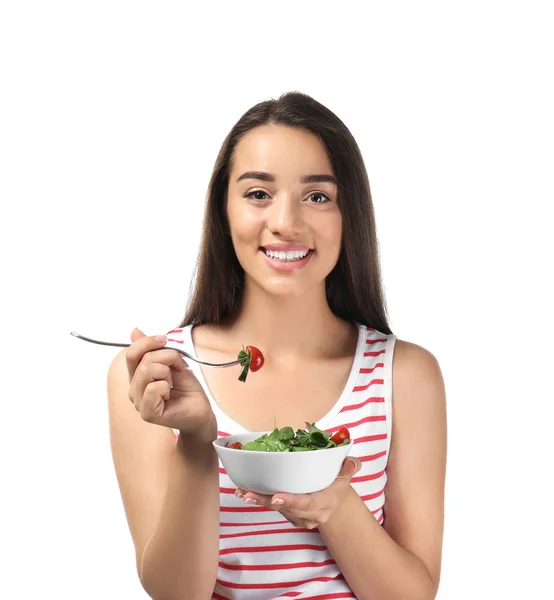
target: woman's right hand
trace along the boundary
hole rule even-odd
[[[154,336],[148,336],[135,328],[131,334],[132,343],[126,351],[126,360],[129,377],[129,398],[143,419],[147,422],[177,429],[184,435],[205,441],[213,441],[217,436],[217,423],[208,399],[199,381],[188,368],[181,354],[175,350],[164,347],[165,343],[156,341]]]

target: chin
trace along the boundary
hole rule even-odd
[[[301,297],[315,288],[319,282],[304,282],[292,281],[288,282],[284,281],[276,282],[271,282],[266,279],[262,281],[258,280],[254,280],[255,286],[261,291],[269,295],[283,299],[292,299]]]

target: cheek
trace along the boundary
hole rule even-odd
[[[231,234],[233,241],[238,244],[251,243],[258,239],[262,226],[259,216],[254,213],[243,208],[239,209],[229,206],[228,215]]]
[[[325,241],[325,246],[330,252],[337,253],[340,249],[342,237],[342,218],[338,214],[337,218],[330,220],[323,225],[320,230],[320,238]]]

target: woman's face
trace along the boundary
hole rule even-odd
[[[337,202],[337,188],[325,147],[314,134],[300,129],[277,125],[264,125],[249,131],[236,146],[229,180],[227,209],[232,239],[237,257],[245,272],[245,277],[271,294],[286,296],[300,296],[314,286],[322,284],[337,262],[341,246],[342,218]]]

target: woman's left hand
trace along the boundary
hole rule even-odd
[[[259,494],[238,488],[235,492],[236,497],[242,497],[245,503],[263,506],[281,512],[287,520],[297,527],[312,529],[327,522],[334,511],[341,503],[350,485],[350,479],[361,469],[361,461],[356,457],[347,457],[343,462],[341,470],[333,483],[328,487],[318,492],[307,494],[291,494],[279,493],[272,496]]]

